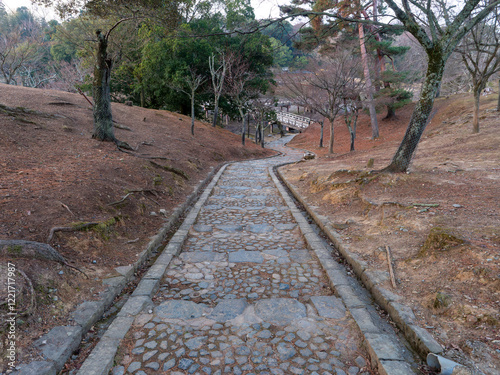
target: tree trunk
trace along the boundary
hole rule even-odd
[[[250,138],[250,114],[247,114],[247,138],[251,139]]]
[[[219,108],[218,105],[218,103],[216,103],[214,109],[213,124],[211,125],[215,128],[217,124]]]
[[[320,140],[319,145],[320,148],[323,148],[324,131],[324,120],[322,120],[320,124],[321,124]]]
[[[260,139],[261,147],[264,148],[265,146],[264,128],[265,121],[263,121],[261,125],[260,134]]]
[[[195,95],[194,90],[192,90],[191,95],[191,133],[194,137],[195,116]]]
[[[479,133],[479,119],[480,99],[481,89],[474,89],[474,100],[473,121],[473,128],[472,133],[475,134]]]
[[[395,111],[393,106],[391,105],[387,105],[387,113],[385,117],[384,116],[384,120],[392,119],[396,117]]]
[[[377,119],[374,101],[373,96],[373,85],[371,80],[369,68],[368,63],[368,58],[365,45],[365,39],[363,25],[359,22],[358,26],[361,54],[364,71],[364,73],[367,89],[368,104],[371,121],[372,133],[372,139],[375,139],[379,137],[379,132]]]
[[[428,123],[436,95],[440,86],[446,60],[440,51],[429,51],[429,60],[425,79],[422,86],[420,98],[414,110],[404,137],[390,164],[382,171],[391,172],[406,172],[408,168],[419,141]]]
[[[255,135],[255,143],[257,144],[259,143],[260,129],[259,130],[260,126],[260,122],[258,121],[256,122]]]
[[[331,118],[329,119],[330,123],[330,131],[329,148],[329,153],[332,154],[333,154],[334,135],[334,118]]]
[[[102,34],[100,30],[96,30],[96,34],[98,42],[98,46],[96,56],[96,61],[94,69],[93,92],[94,105],[93,109],[94,127],[94,131],[92,138],[104,141],[108,141],[117,142],[114,135],[111,109],[110,86],[111,62],[107,55],[107,45],[108,41],[105,35]]]
[[[241,108],[239,109],[240,115],[240,116],[242,119],[241,137],[242,144],[243,146],[245,145],[245,141],[246,129],[245,127],[246,123],[246,117],[248,117],[244,115],[242,110]]]
[[[498,95],[497,110],[498,111],[500,112],[500,80],[499,78],[498,85],[499,90]]]

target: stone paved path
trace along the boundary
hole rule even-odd
[[[354,322],[340,300],[334,297],[319,263],[307,248],[297,225],[268,174],[268,168],[276,164],[300,159],[303,154],[286,149],[288,155],[264,160],[236,163],[226,169],[191,229],[180,256],[172,261],[154,298],[155,306],[138,315],[132,328],[122,342],[111,374],[174,374],[236,374],[367,374],[366,363],[367,354],[360,346],[361,338]],[[279,149],[284,139],[276,142],[273,147]]]

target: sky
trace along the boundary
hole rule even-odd
[[[262,18],[279,17],[279,10],[278,5],[281,4],[282,5],[290,2],[287,0],[251,0],[251,3],[255,10],[256,18],[260,19]],[[25,6],[31,9],[32,8],[32,4],[30,0],[2,0],[5,6],[7,11],[15,11],[18,7]],[[53,13],[43,7],[39,7],[40,15],[45,15],[46,19],[50,19],[55,18]]]

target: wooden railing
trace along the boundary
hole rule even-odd
[[[310,124],[311,123],[311,119],[307,117],[302,116],[286,112],[282,112],[278,111],[277,113],[276,111],[277,116],[277,120],[283,124],[284,125],[295,128],[295,129],[302,130],[306,129]]]

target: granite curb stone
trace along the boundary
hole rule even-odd
[[[276,171],[292,194],[302,205],[308,213],[334,244],[336,247],[353,268],[358,277],[368,284],[367,286],[377,302],[386,310],[399,327],[404,333],[405,337],[416,351],[424,358],[430,352],[438,354],[443,352],[442,346],[433,338],[431,334],[422,328],[415,325],[413,320],[407,320],[411,315],[402,313],[403,311],[407,313],[409,308],[402,308],[403,304],[397,303],[403,298],[378,285],[385,276],[383,272],[375,274],[367,268],[367,263],[363,261],[356,255],[349,251],[349,246],[342,243],[340,236],[331,225],[326,217],[317,214],[313,209],[298,192],[292,184],[286,180],[285,176],[281,172],[278,167]],[[344,287],[344,295],[349,293]],[[354,306],[346,306],[349,308]]]
[[[99,301],[86,301],[76,307],[70,318],[76,323],[80,330],[80,335],[72,335],[66,342],[61,345],[66,347],[61,349],[64,358],[60,358],[55,362],[36,361],[26,364],[20,364],[11,375],[30,375],[34,373],[38,375],[51,375],[60,371],[73,352],[79,346],[82,336],[100,319],[106,308],[110,306],[117,295],[119,295],[127,283],[131,281],[134,276],[134,272],[138,270],[148,259],[151,255],[161,244],[170,230],[175,224],[183,213],[192,205],[194,201],[201,192],[201,197],[208,197],[207,189],[212,189],[215,184],[214,180],[216,176],[220,176],[228,164],[226,163],[213,169],[205,179],[199,183],[193,192],[184,202],[176,207],[170,216],[168,221],[162,226],[156,235],[152,236],[145,250],[140,253],[137,260],[133,265],[116,267],[115,271],[123,276],[113,277],[111,281],[108,279],[103,280],[103,284],[109,287],[99,294]],[[94,372],[80,372],[86,375],[94,374]],[[61,326],[56,326],[52,330],[65,328]],[[167,265],[172,258],[168,259]],[[104,375],[108,372],[102,372]]]
[[[328,259],[333,259],[325,254],[326,249],[323,243],[317,234],[312,230],[304,216],[297,210],[292,210],[292,214],[299,225],[305,239],[311,248],[317,255],[329,278],[332,285],[344,302],[357,324],[365,339],[365,343],[372,359],[383,372],[389,375],[398,375],[402,373],[392,368],[384,368],[382,361],[386,357],[393,351],[391,360],[400,361],[404,363],[411,369],[410,365],[406,363],[403,354],[405,348],[395,340],[395,334],[390,335],[384,332],[374,324],[370,315],[366,309],[366,303],[362,301],[352,287],[347,281],[347,276],[343,277],[336,277],[332,269],[333,265]],[[278,180],[271,167],[269,170],[273,180],[278,189],[284,198],[287,204],[295,206],[292,202],[288,194]],[[361,261],[354,267],[362,276],[366,268],[366,263]],[[299,197],[296,191],[290,189],[293,194],[306,209],[309,213],[309,208],[301,197]],[[289,185],[280,173],[281,177],[287,186]],[[415,373],[412,369],[407,374]],[[351,260],[358,257],[350,257]],[[341,284],[335,284],[339,280]],[[368,273],[366,277],[371,277]]]
[[[107,341],[100,341],[83,364],[77,374],[82,375],[107,375],[111,368],[116,352],[121,340],[129,330],[134,320],[134,317],[142,311],[146,306],[151,304],[151,297],[158,288],[161,277],[159,270],[165,270],[171,260],[173,255],[178,255],[189,232],[189,228],[191,224],[187,225],[185,221],[176,232],[165,248],[163,252],[157,259],[152,267],[157,266],[151,274],[152,278],[143,278],[134,292],[119,312],[117,317],[103,336]],[[191,217],[198,213],[201,207],[200,202],[204,202],[227,166],[227,164],[220,168],[215,176],[211,175],[212,180],[206,187],[195,205],[189,211],[186,217]],[[161,243],[155,237],[154,242],[156,249]],[[167,230],[161,229],[164,233],[163,238],[166,236]],[[98,347],[102,342],[104,347]],[[197,193],[190,196],[196,197]],[[111,363],[107,360],[111,357]],[[156,275],[152,274],[156,271]]]

